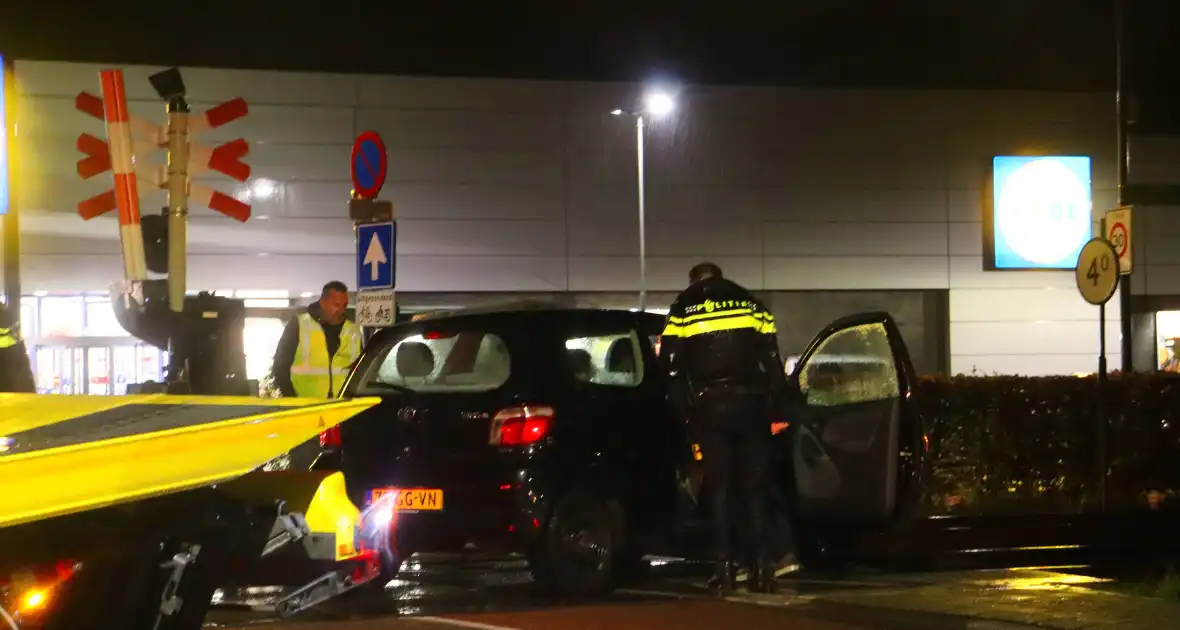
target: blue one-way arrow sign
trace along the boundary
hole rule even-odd
[[[395,249],[396,235],[396,226],[394,222],[362,224],[356,226],[357,240],[356,260],[357,264],[357,290],[374,290],[395,288],[396,280],[396,253]]]

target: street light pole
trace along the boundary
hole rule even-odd
[[[636,122],[637,195],[638,207],[639,255],[639,273],[638,310],[646,311],[646,234],[644,152],[645,128],[645,113],[656,119],[668,114],[676,107],[673,97],[666,93],[656,91],[647,94],[639,109],[615,109],[610,112],[612,116],[633,116]]]
[[[639,247],[639,311],[646,311],[646,249],[645,226],[645,191],[644,168],[644,119],[642,114],[636,116],[637,152],[638,215]]]

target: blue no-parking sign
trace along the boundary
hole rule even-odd
[[[385,183],[388,168],[386,148],[381,136],[373,131],[367,131],[360,134],[354,142],[351,158],[351,174],[355,192],[359,197],[371,199],[376,197]]]

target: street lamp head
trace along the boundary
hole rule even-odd
[[[675,102],[671,95],[665,92],[657,91],[646,94],[644,101],[644,109],[646,113],[656,117],[662,117],[672,112],[675,108]]]
[[[625,112],[621,109],[615,109],[610,112],[611,115],[615,116],[619,116],[623,114]]]

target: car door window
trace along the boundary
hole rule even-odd
[[[896,398],[900,396],[898,375],[887,331],[883,324],[872,323],[847,328],[834,333],[822,342],[807,360],[799,374],[799,385],[810,406],[838,406]]]
[[[577,380],[590,384],[617,387],[636,387],[642,384],[644,369],[639,335],[635,330],[624,332],[587,336],[577,336],[569,338],[565,341],[565,352],[570,371]]]

